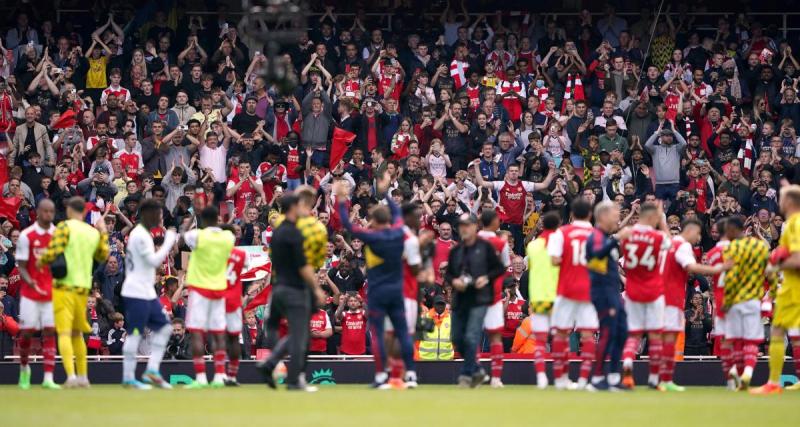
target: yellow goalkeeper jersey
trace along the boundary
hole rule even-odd
[[[783,281],[780,288],[777,293],[777,303],[782,302],[790,304],[800,304],[800,270],[796,269],[787,269],[783,271]],[[783,233],[780,238],[780,246],[786,247],[791,253],[800,252],[800,213],[795,213],[789,217],[784,225]]]

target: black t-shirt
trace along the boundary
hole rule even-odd
[[[284,220],[278,228],[274,231],[270,245],[271,249],[273,269],[273,286],[287,286],[300,289],[304,289],[306,285],[299,273],[300,268],[307,264],[305,254],[303,248],[303,236],[294,223],[288,220]]]
[[[255,130],[257,126],[257,122],[261,119],[255,114],[251,115],[244,111],[239,114],[235,115],[233,119],[231,124],[234,130],[241,134],[242,133],[251,133]]]

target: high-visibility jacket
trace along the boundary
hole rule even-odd
[[[454,356],[454,352],[451,337],[451,317],[449,311],[446,311],[440,316],[435,315],[435,310],[431,309],[427,316],[437,320],[433,331],[425,333],[419,343],[419,347],[418,351],[420,360],[453,360]]]
[[[525,354],[534,354],[535,342],[534,335],[532,329],[532,317],[529,316],[525,318],[517,329],[511,348],[512,353]]]

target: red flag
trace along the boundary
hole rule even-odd
[[[574,101],[585,100],[585,95],[583,86],[580,74],[576,74],[574,81],[572,94]]]
[[[242,275],[241,280],[246,281],[259,280],[268,276],[271,272],[272,263],[268,262],[260,266],[251,269],[247,271]],[[271,293],[271,285],[267,284],[259,293],[254,296],[244,309],[245,312],[266,304]]]
[[[337,164],[341,161],[350,145],[357,135],[353,133],[338,127],[334,128],[331,149],[329,163],[330,170],[331,169],[335,168]]]
[[[73,127],[76,123],[76,116],[74,110],[68,109],[62,114],[59,119],[52,127],[54,129],[63,129]]]
[[[19,228],[19,223],[17,219],[16,215],[21,205],[22,199],[19,197],[11,197],[9,198],[4,198],[0,199],[0,217],[4,217],[8,220],[13,224],[15,228]]]

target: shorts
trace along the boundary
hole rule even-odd
[[[726,339],[733,339],[742,340],[750,342],[759,343],[764,340],[764,328],[761,319],[761,301],[753,299],[733,305],[726,314]]]
[[[774,315],[772,323],[773,327],[779,327],[785,329],[800,329],[800,304],[782,301],[782,298],[778,297],[775,301],[775,306]]]
[[[535,313],[531,315],[531,328],[532,332],[537,333],[549,333],[551,328],[550,315],[548,314],[539,314]]]
[[[38,301],[21,296],[19,307],[19,313],[20,327],[22,331],[31,330],[41,330],[45,328],[54,328],[55,326],[53,305],[52,301]]]
[[[491,333],[501,332],[505,325],[505,320],[503,310],[503,300],[496,302],[489,306],[484,317],[483,326],[484,330]]]
[[[713,329],[711,333],[711,337],[725,337],[726,325],[726,317],[714,316],[714,322]]]
[[[188,298],[186,320],[185,324],[188,331],[193,332],[225,333],[225,297],[213,299],[204,296],[190,288]]]
[[[167,315],[163,307],[158,299],[149,300],[136,298],[123,297],[123,301],[125,309],[125,319],[127,327],[127,331],[131,334],[139,333],[143,335],[145,327],[153,331],[158,331],[166,325],[170,323]]]
[[[555,301],[551,318],[551,327],[558,330],[569,331],[573,329],[589,331],[597,331],[599,324],[596,309],[592,303],[588,301],[580,301],[558,296]]]
[[[639,333],[652,331],[657,332],[661,331],[664,327],[664,314],[665,304],[663,296],[658,297],[655,301],[645,303],[632,301],[626,294],[625,299],[625,308],[627,313],[629,333]]]
[[[663,332],[679,333],[685,331],[685,316],[683,311],[677,307],[673,306],[665,306],[664,311]]]
[[[225,329],[228,334],[233,335],[239,335],[241,332],[243,327],[242,312],[242,308],[240,307],[235,310],[230,312],[225,312]]]
[[[91,333],[92,329],[88,322],[86,313],[87,307],[88,293],[82,294],[69,289],[63,289],[53,288],[53,300],[54,322],[58,334],[69,334],[72,332]]]
[[[414,334],[417,321],[419,314],[419,306],[416,300],[403,297],[404,305],[404,311],[407,324],[408,334]],[[384,329],[388,332],[393,332],[394,328],[390,319],[387,315],[384,321]]]

